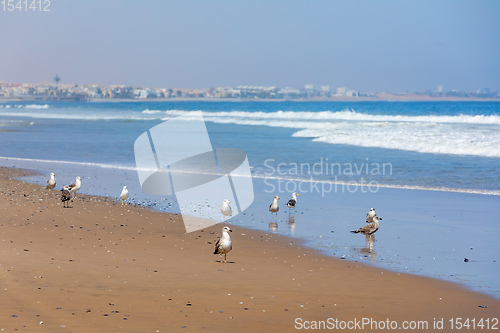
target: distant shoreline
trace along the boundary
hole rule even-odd
[[[285,99],[227,98],[173,98],[152,98],[130,99],[115,98],[97,99],[92,99],[86,102],[183,102],[190,101],[213,102],[378,102],[376,101],[385,102],[500,102],[500,98],[461,97],[451,96],[443,96],[437,97],[411,94],[405,95],[379,94],[374,97],[362,97],[358,96],[352,97],[319,97],[307,98]],[[10,98],[0,97],[0,102],[46,102],[63,101],[70,102],[83,101],[66,99],[66,100],[34,98]]]

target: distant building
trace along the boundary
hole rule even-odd
[[[347,88],[345,87],[338,87],[336,91],[335,97],[336,96],[345,96],[347,92]]]
[[[314,96],[316,94],[316,90],[314,85],[312,84],[306,84],[304,87],[306,95],[309,96]]]
[[[240,93],[237,97],[252,98],[275,98],[278,90],[275,86],[266,87],[264,86],[238,86],[237,88]]]
[[[482,97],[487,97],[491,95],[493,95],[495,94],[491,94],[490,89],[488,88],[482,88],[478,90],[477,89],[476,94]]]
[[[297,98],[301,96],[301,92],[299,89],[295,89],[287,87],[281,89],[277,92],[280,97],[285,98]]]
[[[352,90],[348,90],[347,92],[346,90],[345,96],[349,97],[353,97],[358,96],[358,93],[356,91]]]
[[[331,87],[328,85],[324,85],[320,87],[320,92],[321,96],[328,97],[330,96],[331,92]]]

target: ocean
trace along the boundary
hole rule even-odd
[[[27,180],[44,185],[50,172],[56,172],[58,186],[73,182],[76,175],[83,176],[82,193],[118,197],[124,184],[130,189],[132,203],[147,205],[159,211],[179,212],[175,198],[146,195],[141,190],[135,169],[134,142],[143,133],[154,126],[178,116],[189,117],[193,111],[202,111],[213,148],[238,148],[247,154],[255,190],[255,201],[245,212],[230,220],[233,224],[282,234],[305,240],[307,245],[320,249],[326,254],[403,272],[445,279],[500,298],[498,255],[500,248],[493,235],[500,231],[496,210],[500,207],[500,102],[301,102],[221,101],[133,102],[0,102],[0,165],[37,169],[44,175]],[[380,229],[372,239],[348,232],[361,226],[370,207],[374,207],[383,219]],[[268,209],[274,195],[279,195],[281,208],[277,220],[273,221]],[[289,214],[285,205],[292,192],[300,193],[296,214]]]

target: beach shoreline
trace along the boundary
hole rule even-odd
[[[450,318],[495,318],[500,310],[500,300],[465,288],[457,284],[419,276],[404,274],[324,255],[294,238],[233,226],[233,249],[228,255],[228,264],[218,262],[220,257],[212,254],[215,241],[221,233],[222,223],[187,235],[179,215],[155,212],[139,206],[122,206],[115,199],[78,194],[71,208],[63,209],[58,192],[14,179],[34,173],[27,170],[0,168],[2,222],[1,227],[2,243],[0,269],[3,282],[3,305],[0,309],[0,329],[25,331],[109,332],[186,331],[294,331],[306,322],[310,324],[332,318],[345,322],[368,317],[378,322],[388,319],[402,325],[404,321],[427,321],[429,326],[414,331],[437,331],[433,326],[435,318],[444,320],[443,331],[452,331]],[[352,331],[386,331],[366,327]]]

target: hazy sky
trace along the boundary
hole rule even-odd
[[[302,87],[306,84],[344,86],[361,91],[421,91],[443,85],[445,90],[474,90],[484,87],[500,91],[500,1],[420,0],[374,1],[333,0],[329,1],[263,0],[201,1],[50,0],[50,12],[3,12],[0,4],[0,80],[20,83],[50,81],[57,72],[64,82],[83,84],[93,83],[164,87],[203,88],[221,86],[253,85]]]

